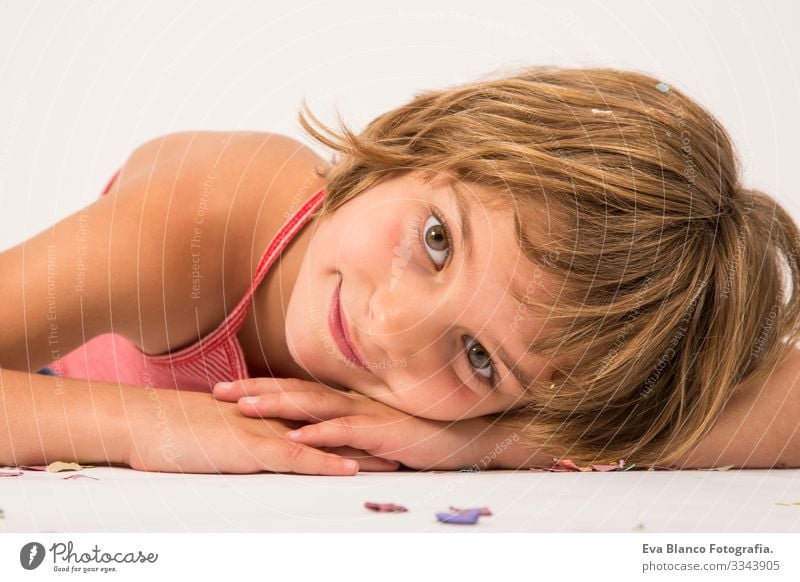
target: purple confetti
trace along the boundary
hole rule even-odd
[[[449,510],[454,513],[460,513],[478,510],[480,516],[493,516],[490,510],[488,507],[476,508],[459,509],[451,506]]]
[[[373,511],[382,512],[405,512],[409,511],[405,507],[391,503],[383,503],[365,502],[364,507]]]
[[[463,524],[467,524],[471,525],[477,523],[480,513],[480,509],[467,509],[469,510],[464,510],[458,513],[436,513],[437,520],[444,523]]]
[[[99,480],[98,478],[87,475],[81,474],[74,474],[67,476],[63,477],[63,479],[71,479],[86,478],[95,480]]]

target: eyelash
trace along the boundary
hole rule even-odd
[[[467,365],[471,371],[471,375],[477,378],[478,382],[487,387],[493,390],[497,388],[497,370],[493,359],[489,358],[489,367],[492,371],[490,379],[480,374],[476,374],[474,368],[469,359],[469,356],[465,350],[465,356],[467,360]],[[448,250],[446,262],[440,269],[434,262],[434,267],[439,271],[443,270],[449,263],[451,259],[453,239],[447,222],[442,218],[440,214],[433,206],[429,205],[427,210],[442,226],[445,232],[445,236],[448,243]],[[422,216],[418,216],[414,222],[414,229],[416,234],[413,238],[416,242],[418,248],[427,254],[427,250],[424,241],[425,232],[421,232],[424,222]],[[471,337],[473,341],[467,342],[470,348],[475,344],[481,345]]]

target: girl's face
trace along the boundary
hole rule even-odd
[[[522,332],[529,341],[542,331],[543,321],[534,319],[509,290],[513,285],[521,296],[542,292],[541,273],[523,257],[515,238],[511,211],[493,209],[479,202],[498,195],[486,187],[458,183],[445,176],[427,184],[414,172],[375,185],[330,215],[312,222],[312,237],[292,293],[286,317],[286,342],[294,360],[319,382],[335,387],[351,389],[409,414],[437,420],[459,420],[513,409],[527,402],[516,373],[544,385],[552,372],[547,362],[526,354]],[[347,358],[337,343],[336,323],[330,324],[337,288],[344,326],[360,365]],[[464,229],[459,212],[458,197],[464,202]]]

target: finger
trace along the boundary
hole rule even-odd
[[[366,401],[349,397],[343,394],[316,391],[314,392],[288,392],[245,397],[238,401],[239,409],[244,415],[262,418],[277,418],[315,422],[356,414]]]
[[[358,416],[346,416],[304,426],[284,434],[285,438],[294,442],[301,442],[308,445],[318,447],[322,446],[331,447],[349,446],[358,449],[375,452],[384,451],[386,443],[386,426],[377,424],[375,417],[363,415]]]
[[[323,451],[301,444],[270,438],[268,439],[259,439],[256,445],[252,450],[261,469],[265,471],[282,472],[289,472],[310,475],[355,475],[359,469],[359,463],[352,459],[346,459],[341,456]]]
[[[372,455],[364,451],[350,447],[338,447],[329,449],[324,447],[320,450],[322,450],[341,455],[342,457],[352,459],[358,462],[360,471],[379,472],[393,472],[399,470],[400,462]]]
[[[292,378],[277,378],[261,377],[259,378],[241,379],[230,382],[219,382],[213,388],[213,394],[217,399],[233,402],[244,396],[268,393],[275,393],[299,391],[325,391],[334,389],[320,383]]]

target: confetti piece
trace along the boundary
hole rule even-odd
[[[75,474],[63,477],[64,480],[71,479],[86,478],[96,480],[100,480],[96,477],[86,475],[79,473]]]
[[[83,465],[73,462],[54,461],[48,465],[22,465],[17,468],[20,469],[34,471],[43,471],[52,472],[69,471],[73,470],[77,471],[82,469],[93,468],[95,467],[91,465]]]
[[[56,461],[46,466],[46,471],[49,472],[74,471],[78,471],[82,469],[81,465],[77,463],[73,462],[68,462]]]
[[[464,472],[470,473],[474,472],[478,472],[480,470],[473,468],[463,468],[465,469],[460,469],[459,472],[466,473]]]
[[[21,476],[24,474],[23,471],[16,470],[13,470],[9,471],[0,471],[0,477],[10,477]]]
[[[727,465],[713,468],[709,468],[708,470],[715,471],[726,471],[730,469],[736,467],[734,466],[736,465],[732,464],[731,465]]]
[[[564,468],[571,471],[580,471],[584,472],[591,471],[591,467],[582,467],[584,468],[579,467],[569,459],[563,459],[559,461],[558,460],[555,466]]]
[[[575,471],[580,471],[579,467],[572,462],[571,460],[567,459],[562,459],[560,460],[555,460],[554,464],[551,468],[552,470]]]
[[[668,93],[670,90],[670,86],[665,83],[661,82],[654,86],[657,90],[663,93]]]
[[[391,503],[381,503],[365,502],[364,507],[371,510],[379,512],[407,512],[408,510],[404,506],[398,505]]]
[[[4,511],[0,507],[0,519],[4,519],[5,517]]]
[[[476,508],[459,509],[451,506],[449,510],[454,513],[458,513],[469,512],[477,510],[480,516],[493,516],[490,510],[488,507]]]
[[[436,513],[437,520],[444,523],[465,524],[471,525],[477,523],[480,513],[480,509],[471,509],[456,513]]]
[[[645,528],[644,524],[640,522],[641,523],[637,523],[632,529],[632,531],[643,531]]]
[[[625,468],[625,461],[621,459],[616,465],[597,464],[584,467],[578,467],[575,463],[568,459],[563,459],[559,460],[554,458],[554,463],[550,468],[540,467],[530,467],[529,471],[540,472],[589,472],[594,471],[601,472],[622,471],[631,470],[635,465],[633,464]]]
[[[796,501],[794,502],[777,502],[774,504],[778,505],[787,506],[800,505],[800,501]]]

